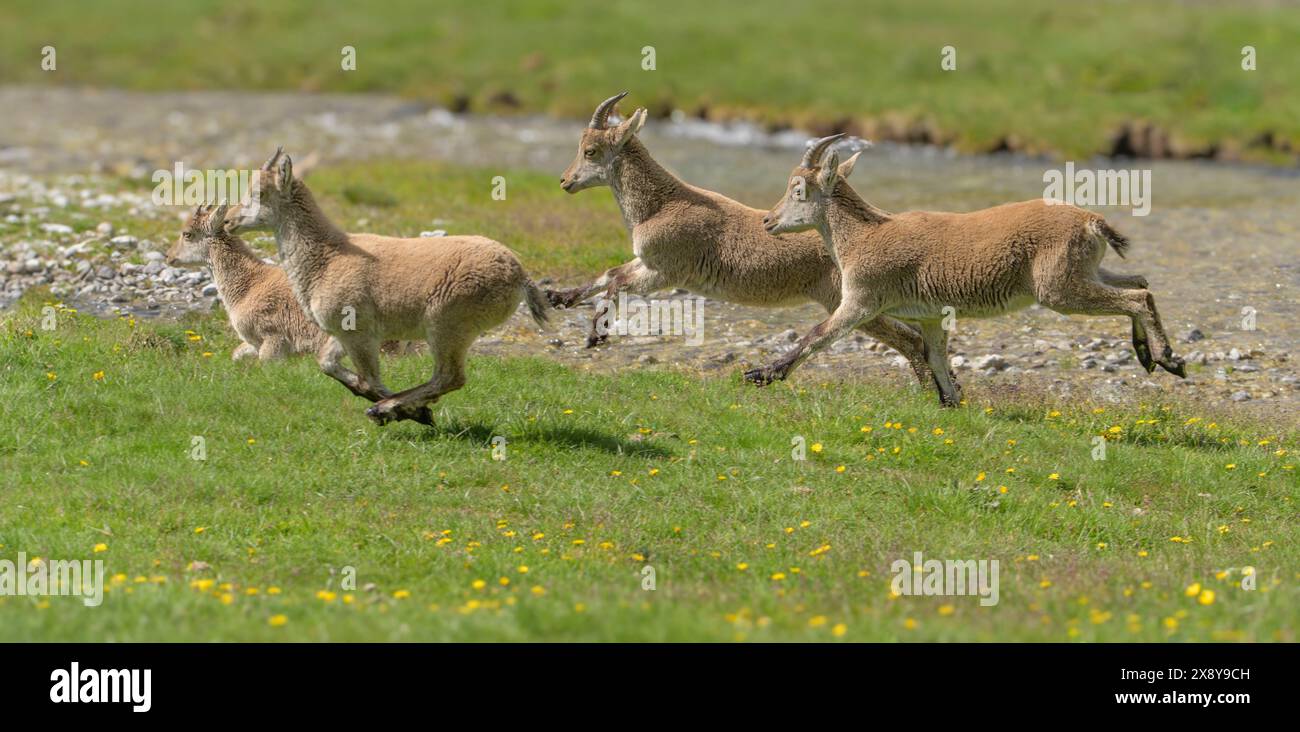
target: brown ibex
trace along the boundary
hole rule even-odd
[[[572,193],[600,185],[610,185],[632,239],[633,260],[609,270],[594,281],[572,289],[546,292],[553,306],[570,307],[598,293],[610,302],[623,289],[642,295],[669,288],[684,288],[696,294],[743,305],[784,306],[813,301],[832,312],[840,302],[840,272],[815,232],[778,239],[763,229],[762,212],[719,194],[687,184],[660,166],[636,136],[646,119],[646,109],[639,109],[615,127],[608,126],[608,118],[626,91],[600,103],[582,134],[577,155],[560,179],[563,190]],[[925,359],[921,335],[915,328],[884,316],[863,321],[855,326],[905,356],[923,387],[937,383]],[[606,340],[594,317],[586,345],[592,347]]]
[[[1110,273],[1099,266],[1108,246],[1122,257],[1129,243],[1099,215],[1077,207],[1037,199],[966,213],[922,212],[889,213],[864,201],[847,182],[860,153],[840,164],[836,152],[827,150],[842,134],[818,140],[791,174],[785,195],[762,220],[771,234],[817,230],[828,251],[833,251],[843,272],[844,294],[837,308],[774,364],[747,372],[746,378],[761,385],[785,378],[801,361],[843,336],[860,323],[886,314],[920,324],[928,361],[939,379],[941,403],[954,406],[960,398],[948,374],[947,331],[941,326],[945,308],[952,307],[958,316],[987,317],[1009,312],[1036,302],[1063,314],[1122,315],[1131,318],[1133,347],[1139,360],[1149,373],[1157,366],[1185,378],[1184,362],[1173,355],[1144,277]]]
[[[257,173],[257,205],[244,206],[239,228],[273,230],[284,268],[299,305],[331,337],[317,356],[323,370],[354,393],[377,403],[366,412],[378,424],[408,418],[427,425],[433,422],[429,405],[465,384],[465,360],[469,347],[484,332],[505,322],[523,300],[539,327],[546,324],[548,307],[544,293],[530,280],[514,253],[502,244],[480,236],[447,236],[436,240],[344,233],[322,213],[308,188],[293,176],[291,159],[278,150]],[[393,395],[380,381],[379,348],[384,339],[427,340],[437,365],[430,381]],[[339,361],[345,352],[357,372],[344,369]]]

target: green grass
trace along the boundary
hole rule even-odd
[[[593,376],[541,359],[472,358],[469,386],[439,404],[435,430],[404,424],[379,429],[363,417],[364,403],[321,374],[307,358],[264,366],[229,362],[235,341],[219,312],[171,321],[98,320],[61,309],[55,331],[41,329],[41,292],[0,316],[0,557],[98,558],[117,579],[100,608],[84,608],[76,597],[0,597],[0,640],[736,640],[1296,640],[1295,434],[1175,403],[1102,406],[1027,396],[980,400],[958,410],[939,410],[930,395],[875,382],[820,382],[808,372],[766,391],[743,386],[738,377],[633,369],[614,377]],[[482,232],[515,247],[534,276],[579,277],[626,258],[627,242],[610,195],[563,195],[550,176],[507,171],[508,200],[491,200],[491,171],[408,162],[374,161],[314,170],[309,179],[325,210],[346,226],[412,236],[441,218],[450,233]],[[929,558],[1000,560],[1000,603],[983,609],[975,597],[890,597],[890,564],[917,551]],[[105,218],[133,234],[165,242],[175,236],[176,221],[81,210],[74,204],[57,217],[81,230]],[[386,383],[407,386],[428,374],[425,358],[387,359]],[[385,200],[348,190],[370,180],[384,180]],[[1184,593],[1193,582],[1216,592],[1209,606]],[[1093,439],[1111,435],[1106,461],[1092,460]],[[1257,590],[1239,589],[1244,566],[1256,567]],[[790,459],[795,435],[809,446],[806,462]],[[31,234],[10,224],[0,228],[0,243]],[[495,436],[506,437],[506,461],[491,459]],[[206,461],[189,457],[195,435],[204,438]],[[642,590],[643,567],[655,568],[656,590]],[[355,568],[356,589],[340,588],[346,567]]]
[[[1292,71],[1300,66],[1300,11],[1272,2],[1218,3],[1177,1],[1064,3],[985,0],[790,3],[768,0],[734,4],[537,0],[527,3],[433,3],[404,0],[377,5],[342,2],[226,0],[163,4],[126,1],[74,4],[17,0],[0,7],[0,78],[29,84],[106,85],[147,90],[232,88],[391,92],[471,110],[524,111],[584,118],[604,96],[629,88],[630,101],[662,114],[672,108],[804,126],[867,119],[929,122],[939,135],[965,149],[986,149],[1012,134],[1029,148],[1076,156],[1106,150],[1110,135],[1124,122],[1146,120],[1173,132],[1176,143],[1194,148],[1221,141],[1244,147],[1268,131],[1300,148],[1300,98]],[[41,71],[41,49],[48,44],[57,48],[57,71]],[[1257,49],[1257,71],[1241,69],[1241,49],[1248,44]],[[957,71],[940,70],[940,49],[957,49]],[[357,69],[344,72],[339,61],[344,45],[357,51]],[[644,46],[655,47],[656,70],[641,69]],[[1269,157],[1270,152],[1246,150],[1247,157]]]
[[[613,377],[591,376],[542,359],[473,358],[469,386],[439,403],[433,430],[408,424],[377,428],[364,419],[362,403],[302,359],[262,366],[229,362],[234,340],[218,313],[174,322],[100,320],[62,310],[54,331],[40,329],[42,298],[34,294],[0,317],[0,557],[101,558],[115,579],[100,608],[85,608],[76,597],[0,597],[0,640],[1190,640],[1295,641],[1297,546],[1294,435],[1229,422],[1177,403],[1093,407],[1026,398],[941,411],[929,395],[876,383],[819,383],[806,374],[766,391],[743,386],[736,374],[716,377],[638,369]],[[973,597],[890,597],[890,564],[916,551],[930,558],[1000,560],[1000,604],[983,609]],[[387,359],[389,385],[414,384],[429,368],[423,358]],[[1093,437],[1117,427],[1104,462],[1092,460]],[[1258,590],[1239,589],[1243,566],[1255,566]],[[1193,582],[1216,593],[1209,605],[1185,594]],[[791,459],[795,435],[809,445],[806,462]],[[506,460],[493,460],[492,437],[506,437]],[[190,459],[194,436],[205,441],[206,461]],[[339,588],[346,567],[355,568],[356,590]],[[654,567],[656,589],[641,589],[645,566]]]

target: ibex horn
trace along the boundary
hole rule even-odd
[[[275,164],[283,152],[283,146],[278,146],[275,152],[266,162],[262,167],[262,170],[271,171]]]
[[[625,91],[609,98],[601,103],[595,110],[589,123],[590,129],[604,129],[609,116],[619,101],[629,93]]]
[[[818,139],[805,153],[801,162],[801,167],[810,168],[816,165],[828,147],[836,141],[846,136],[847,133],[840,133]]]

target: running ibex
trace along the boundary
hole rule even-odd
[[[719,300],[754,306],[786,306],[812,301],[832,312],[840,302],[840,272],[815,232],[778,239],[763,229],[761,212],[719,194],[687,184],[660,166],[636,136],[646,119],[646,109],[639,109],[615,127],[608,126],[608,118],[626,91],[600,103],[581,137],[577,155],[561,178],[562,189],[570,193],[601,185],[610,185],[631,236],[634,259],[607,271],[594,281],[572,289],[546,292],[553,306],[570,307],[600,292],[608,302],[623,288],[639,295],[676,287]],[[936,383],[925,360],[922,339],[917,329],[884,316],[860,321],[855,327],[900,352],[909,362],[924,387]],[[586,346],[592,347],[606,340],[594,317]]]
[[[860,153],[840,164],[836,152],[827,150],[842,134],[818,140],[791,174],[785,196],[762,220],[771,234],[816,230],[843,270],[844,294],[837,308],[774,364],[747,372],[746,378],[761,385],[782,379],[811,354],[833,343],[860,323],[887,314],[920,324],[928,362],[939,380],[941,403],[954,406],[960,398],[948,374],[947,333],[941,324],[947,306],[960,316],[987,317],[1009,312],[1036,302],[1063,314],[1122,315],[1131,318],[1134,352],[1149,373],[1157,366],[1185,378],[1184,362],[1173,354],[1144,277],[1111,273],[1099,266],[1108,246],[1123,257],[1129,243],[1099,215],[1077,207],[1036,199],[967,213],[915,212],[892,214],[865,202],[847,182]]]
[[[465,384],[464,366],[468,349],[480,334],[505,322],[523,300],[537,325],[546,324],[548,307],[543,292],[531,281],[513,252],[502,244],[480,236],[447,236],[436,240],[344,233],[321,212],[308,188],[293,176],[291,159],[278,150],[258,172],[258,205],[244,207],[239,227],[273,230],[288,279],[301,308],[331,337],[317,356],[323,371],[344,384],[352,392],[377,403],[366,412],[378,425],[404,418],[431,425],[432,415],[429,405]],[[393,395],[380,381],[379,346],[385,339],[426,340],[437,363],[429,382]],[[345,352],[357,372],[346,370],[338,361]]]

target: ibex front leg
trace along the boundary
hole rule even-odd
[[[317,355],[318,364],[323,372],[340,382],[354,394],[376,403],[391,394],[379,384],[377,386],[356,373],[342,366],[340,360],[345,352],[343,345],[335,337],[330,337],[319,349]],[[358,368],[364,371],[364,367],[357,363],[357,359],[354,355],[353,359]],[[376,365],[375,372],[375,380],[377,383],[377,359],[374,359]]]
[[[954,380],[951,376],[949,369],[948,344],[948,331],[942,327],[941,321],[922,321],[921,329],[925,347],[925,356],[933,374],[935,383],[939,391],[941,405],[947,407],[957,406],[960,402],[960,395]]]
[[[826,321],[820,323],[798,341],[792,349],[771,365],[750,370],[745,373],[745,379],[759,386],[763,386],[778,380],[784,380],[795,368],[812,355],[835,342],[855,328],[859,323],[876,315],[874,311],[864,309],[859,306],[847,305],[842,302]]]

